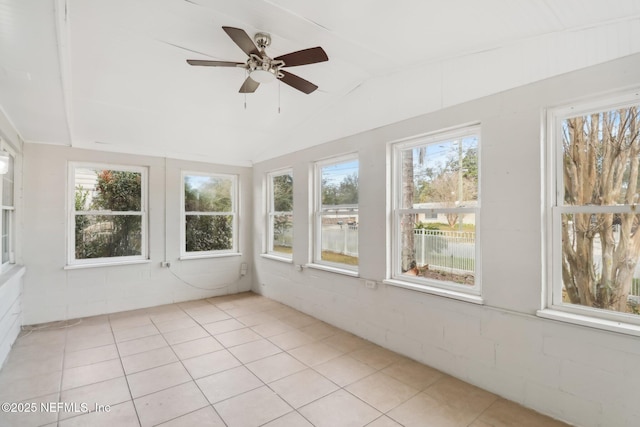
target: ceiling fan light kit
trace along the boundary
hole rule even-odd
[[[256,33],[253,42],[244,30],[232,27],[222,27],[232,40],[247,54],[248,58],[245,63],[237,62],[201,60],[186,60],[190,65],[197,66],[237,67],[246,69],[249,75],[238,92],[243,93],[254,93],[261,83],[267,83],[278,79],[290,86],[308,95],[319,87],[300,77],[280,69],[283,68],[304,65],[327,61],[328,57],[321,47],[316,47],[294,52],[274,58],[268,56],[264,50],[271,44],[271,36],[266,33]]]

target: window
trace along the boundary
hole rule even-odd
[[[314,262],[343,270],[357,271],[358,261],[358,177],[359,163],[357,157],[353,155],[316,163],[316,182]]]
[[[147,258],[147,243],[146,239],[147,219],[146,197],[147,191],[147,172],[146,168],[108,165],[70,163],[70,187],[71,191],[70,204],[70,238],[69,265],[75,265],[143,260]]]
[[[8,157],[7,172],[2,175],[2,185],[1,190],[2,208],[1,227],[2,231],[1,250],[1,262],[3,269],[15,262],[13,247],[14,225],[14,213],[15,209],[14,202],[14,156],[12,152],[6,151],[9,149],[3,146],[1,147],[0,154]]]
[[[434,287],[465,293],[479,295],[480,285],[478,272],[479,246],[476,232],[479,219],[479,170],[478,155],[480,136],[480,126],[473,126],[417,138],[393,144],[394,173],[392,190],[393,210],[393,240],[392,279],[404,283],[411,283],[413,288],[422,289]]]
[[[268,218],[268,240],[267,253],[272,254],[292,259],[293,223],[293,174],[291,170],[273,172],[268,174],[268,204],[267,208]]]
[[[640,270],[638,263],[640,256],[640,212],[638,208],[640,192],[640,97],[635,93],[630,95],[595,103],[559,108],[549,112],[550,170],[552,174],[550,191],[551,219],[550,223],[552,268],[550,305],[562,311],[640,325]]]
[[[233,175],[211,174],[183,172],[183,176],[182,256],[191,257],[219,255],[237,253],[237,177]]]

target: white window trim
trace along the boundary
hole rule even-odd
[[[8,238],[9,242],[9,260],[0,265],[0,272],[4,272],[10,269],[15,263],[15,217],[16,195],[15,189],[16,171],[16,164],[17,154],[13,147],[1,138],[0,139],[0,151],[4,151],[12,157],[13,161],[13,194],[14,198],[12,206],[6,206],[2,205],[2,211],[7,210],[11,212],[9,216],[10,223],[9,226],[9,234]],[[0,214],[0,232],[3,228],[4,223],[2,223],[4,216]],[[0,202],[3,198],[3,186],[0,184]],[[0,254],[4,248],[0,247]],[[0,246],[3,244],[0,239]]]
[[[184,170],[181,172],[180,229],[180,260],[198,259],[240,255],[238,242],[239,210],[239,182],[238,175],[232,174],[216,173],[212,173],[197,171],[188,171]],[[232,212],[196,212],[200,215],[209,215],[213,216],[220,215],[232,215],[232,249],[207,251],[189,252],[186,251],[186,215],[189,213],[185,211],[185,176],[193,176],[216,177],[232,180],[232,187],[231,191],[232,201]]]
[[[313,194],[314,199],[312,224],[314,224],[312,235],[312,261],[305,265],[309,267],[341,274],[352,276],[358,277],[359,266],[354,266],[321,260],[322,246],[322,237],[321,232],[322,226],[321,222],[323,214],[322,211],[322,168],[326,166],[356,160],[358,161],[358,166],[360,167],[358,152],[348,154],[332,157],[314,162],[313,172],[314,174],[313,181],[314,185]]]
[[[148,260],[148,180],[148,168],[146,167],[101,163],[79,162],[69,162],[68,171],[68,213],[67,226],[68,228],[67,241],[68,252],[66,269],[85,266],[86,267],[114,265],[121,265],[125,263],[135,263]],[[96,214],[109,216],[122,215],[132,215],[141,216],[141,255],[103,258],[79,259],[75,259],[75,169],[82,168],[123,171],[141,173],[141,211],[84,211],[89,214]]]
[[[563,182],[562,151],[560,123],[566,118],[619,108],[640,103],[640,88],[593,98],[587,101],[578,102],[550,108],[543,115],[547,125],[542,127],[546,132],[546,139],[543,135],[543,154],[546,172],[542,176],[546,181],[543,185],[546,207],[543,218],[543,247],[546,251],[543,267],[546,271],[544,275],[545,281],[543,291],[543,308],[537,311],[538,317],[584,326],[631,335],[640,336],[640,316],[572,304],[562,303],[562,278],[561,262],[555,262],[562,255],[561,238],[561,217],[562,213],[581,212],[590,213],[609,212],[628,212],[636,209],[638,205],[590,206],[565,206],[557,202],[563,198],[564,191]]]
[[[274,195],[273,178],[285,175],[291,175],[293,178],[293,169],[289,167],[276,170],[267,173],[266,177],[267,185],[267,195],[266,199],[267,203],[266,208],[266,227],[267,233],[265,241],[266,245],[265,252],[261,255],[268,255],[268,258],[280,261],[292,262],[293,254],[289,254],[278,252],[273,250],[273,230],[274,218],[276,215],[289,214],[293,216],[294,211],[286,211],[282,212],[278,211],[274,211]]]
[[[392,155],[391,170],[392,189],[390,223],[389,227],[391,231],[390,270],[390,276],[384,283],[391,285],[419,291],[478,304],[483,304],[482,294],[481,251],[480,215],[481,207],[481,127],[479,123],[472,123],[460,127],[448,129],[391,142],[390,146]],[[475,217],[475,286],[463,285],[431,279],[407,276],[401,274],[400,250],[401,242],[399,217],[403,214],[419,213],[428,214],[436,212],[441,213],[453,212],[466,213],[473,213]],[[478,199],[476,207],[447,208],[402,209],[402,159],[401,152],[407,149],[462,138],[468,136],[477,136],[478,140],[477,152],[478,160]]]

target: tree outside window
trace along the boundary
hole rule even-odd
[[[145,198],[146,190],[146,170],[139,168],[122,168],[106,166],[72,165],[73,199],[73,235],[72,242],[73,250],[69,263],[104,262],[113,261],[118,258],[127,259],[143,259],[146,255],[146,244],[145,240],[146,220]]]
[[[186,173],[183,176],[183,199],[184,203],[183,228],[184,232],[183,253],[187,255],[226,252],[235,252],[236,194],[236,177],[232,175],[217,175]]]
[[[268,174],[269,195],[268,200],[268,220],[269,238],[267,252],[286,257],[291,258],[292,254],[293,232],[293,176],[292,171],[288,170]]]
[[[562,173],[557,176],[557,199],[554,211],[554,227],[560,232],[555,235],[555,243],[560,250],[554,262],[560,264],[559,275],[555,280],[559,286],[554,288],[554,302],[559,305],[592,308],[624,314],[628,318],[640,315],[640,270],[637,265],[640,254],[640,215],[637,209],[640,185],[639,171],[640,163],[640,118],[637,103],[619,105],[615,108],[586,110],[580,115],[573,110],[564,116],[559,112],[555,118],[559,153],[557,157]],[[633,322],[640,323],[640,318],[636,317]]]

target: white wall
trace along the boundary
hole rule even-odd
[[[532,84],[256,164],[254,168],[254,245],[255,281],[254,290],[398,352],[546,414],[582,426],[636,426],[640,419],[640,339],[535,317],[536,310],[542,308],[543,272],[542,178],[543,170],[541,133],[544,109],[585,97],[640,84],[640,55],[636,55]],[[389,167],[388,142],[471,122],[481,122],[481,235],[483,306],[472,304],[382,284],[387,275],[389,245],[388,228]],[[360,279],[308,268],[298,273],[293,266],[310,260],[310,213],[311,164],[320,158],[357,151],[360,159]],[[290,264],[260,257],[265,238],[264,173],[281,167],[294,167],[294,263]],[[378,281],[377,290],[366,289],[364,279]]]
[[[0,273],[0,367],[1,367],[21,329],[22,321],[22,292],[24,267],[16,265]],[[14,202],[17,209],[15,220],[16,224],[21,223],[21,201],[22,171],[22,141],[12,124],[0,109],[0,137],[3,141],[11,146],[16,153],[14,178],[16,191],[14,197]],[[20,262],[21,251],[20,226],[15,226],[14,248],[18,263]]]
[[[252,281],[251,270],[245,277],[240,277],[240,264],[251,260],[251,169],[152,157],[128,155],[39,144],[24,144],[24,263],[27,267],[24,282],[24,324],[32,324],[127,310],[250,290]],[[69,161],[92,162],[149,167],[149,263],[65,270],[67,237],[67,173]],[[185,260],[179,260],[180,243],[181,170],[238,174],[241,195],[240,207],[248,215],[239,217],[241,256]],[[160,266],[163,260],[171,262],[171,271]]]

